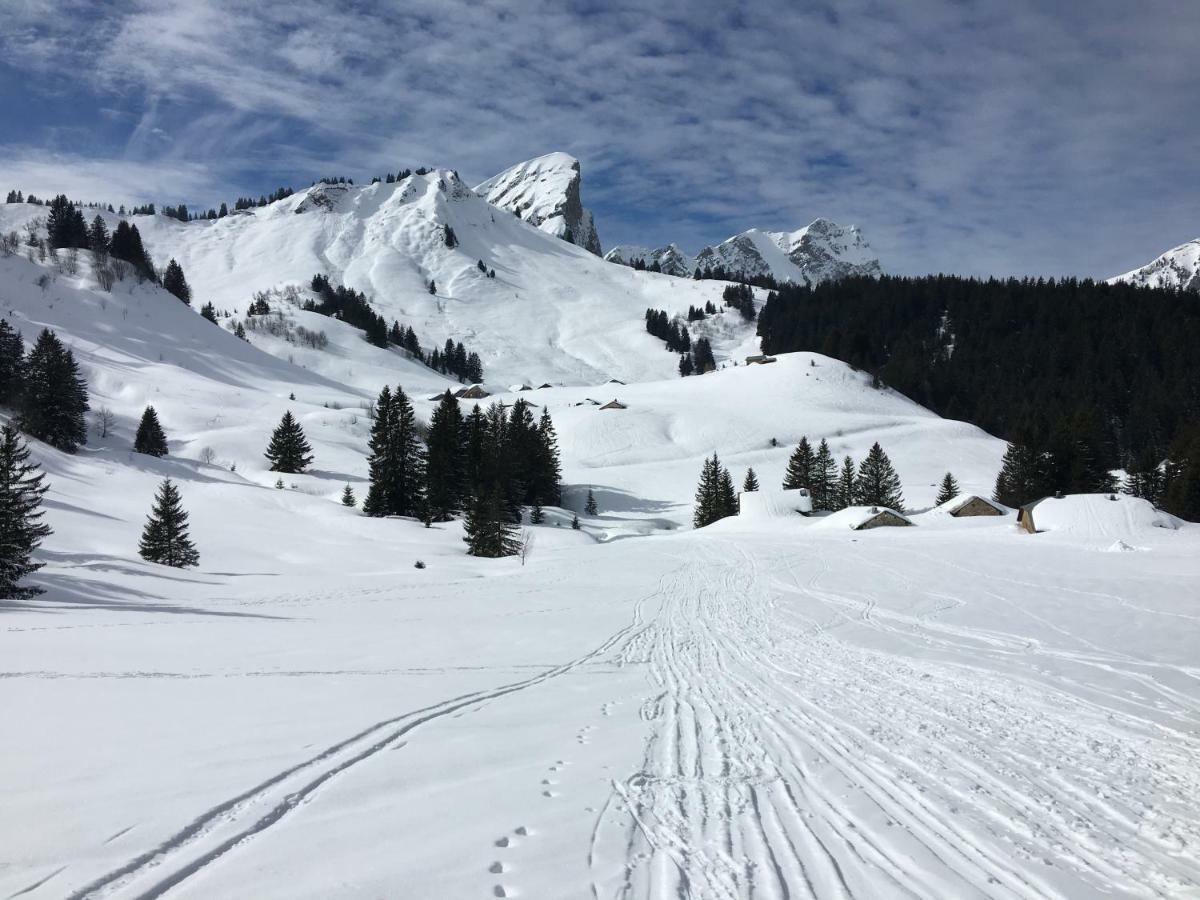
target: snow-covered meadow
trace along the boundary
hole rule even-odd
[[[732,365],[755,350],[750,329],[729,315],[702,324],[727,368],[701,377],[673,377],[675,358],[641,327],[646,305],[681,313],[722,288],[610,265],[454,189],[431,176],[410,199],[388,184],[359,189],[334,202],[340,213],[294,212],[304,196],[212,224],[138,217],[155,260],[181,259],[200,301],[243,310],[253,291],[300,283],[330,268],[428,339],[460,338],[481,352],[494,398],[511,403],[508,384],[555,385],[518,394],[552,413],[563,457],[566,507],[526,530],[532,546],[525,560],[466,557],[460,525],[366,518],[338,503],[344,484],[365,493],[367,405],[384,383],[404,385],[425,419],[447,379],[333,320],[286,306],[288,320],[328,334],[322,351],[256,332],[247,345],[149,284],[97,290],[86,253],[75,275],[17,257],[0,260],[0,313],[30,339],[51,326],[74,351],[88,380],[93,408],[111,410],[114,426],[73,456],[33,447],[50,483],[41,598],[0,604],[0,897],[47,897],[1176,897],[1200,893],[1200,528],[1098,510],[1059,517],[1044,535],[1020,532],[1013,516],[959,520],[929,508],[947,468],[966,491],[988,494],[1005,445],[975,427],[942,419],[833,359],[801,352],[762,366]],[[916,527],[853,531],[782,513],[777,506],[693,532],[690,505],[703,458],[717,451],[738,482],[748,466],[772,489],[801,435],[858,460],[878,440],[895,462]],[[174,571],[140,561],[135,545],[156,484],[166,475],[179,484],[202,561],[197,569]],[[278,488],[262,454],[272,426],[290,408],[314,444],[315,467]],[[164,460],[131,454],[132,433],[146,403],[156,406],[172,449]],[[590,487],[601,509],[576,532],[566,526]],[[35,207],[0,206],[0,230],[19,228]],[[462,242],[453,254],[434,239],[446,216]],[[487,257],[498,279],[474,279],[475,257]]]

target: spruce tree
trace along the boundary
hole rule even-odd
[[[15,599],[40,593],[42,589],[20,585],[21,580],[42,566],[31,558],[44,537],[51,533],[49,526],[40,521],[43,515],[40,502],[48,487],[42,483],[44,477],[35,464],[29,462],[30,452],[14,427],[5,425],[0,436],[0,599]]]
[[[844,459],[836,487],[836,509],[843,509],[857,504],[858,500],[856,490],[857,471],[853,459],[847,455]]]
[[[143,531],[139,545],[139,555],[147,561],[177,568],[183,568],[198,565],[199,555],[188,535],[188,514],[183,510],[178,490],[168,477],[162,482],[155,497],[154,504]]]
[[[543,508],[540,502],[535,502],[530,513],[530,524],[537,525],[543,524],[545,518]]]
[[[755,473],[752,467],[747,469],[742,488],[743,492],[754,492],[759,490],[759,484]]]
[[[376,403],[376,415],[369,444],[370,454],[368,461],[370,484],[362,512],[370,516],[429,516],[431,512],[425,504],[425,454],[416,430],[415,414],[405,392],[399,387],[393,392],[385,385]]]
[[[390,386],[384,385],[376,401],[372,429],[368,444],[369,487],[362,509],[365,515],[375,517],[390,515],[390,507],[387,495],[386,467],[390,454],[390,443],[393,427],[392,397]]]
[[[205,303],[201,308],[200,312],[201,316],[214,324],[218,324],[215,308],[211,301]]]
[[[730,471],[722,466],[719,470],[717,500],[717,507],[722,517],[737,515],[738,511],[738,504],[736,492]]]
[[[860,465],[855,487],[861,505],[885,507],[898,511],[902,510],[904,502],[899,479],[889,459],[877,441],[869,451],[867,456]]]
[[[441,398],[431,417],[427,445],[426,472],[426,498],[428,513],[432,521],[448,521],[461,511],[466,489],[465,454],[463,419],[457,399],[447,390]]]
[[[585,514],[591,516],[596,516],[598,513],[598,508],[593,491],[590,487],[587,494],[585,506]]]
[[[75,208],[64,194],[60,194],[49,202],[46,223],[49,249],[54,250],[79,246],[76,242],[75,223]]]
[[[1012,442],[1007,447],[995,485],[993,497],[997,502],[1010,507],[1018,507],[1038,499],[1052,492],[1044,457],[1032,448],[1022,443]]]
[[[783,484],[784,490],[803,488],[811,489],[816,458],[806,437],[802,437],[790,458],[787,467]]]
[[[94,218],[88,232],[88,246],[96,254],[103,255],[108,253],[110,240],[106,223],[98,213]]]
[[[20,333],[12,328],[6,320],[0,318],[0,406],[13,406],[19,401],[22,383],[22,373],[24,361],[24,344]]]
[[[935,500],[935,505],[939,506],[950,501],[959,495],[960,489],[952,473],[947,472],[942,480],[938,495]]]
[[[292,474],[304,472],[313,461],[312,450],[300,425],[288,409],[273,433],[265,454],[271,464],[270,471]]]
[[[70,350],[65,348],[53,332],[45,328],[30,352],[24,366],[18,426],[28,434],[70,454],[86,441],[87,432],[85,414],[88,409],[87,387]]]
[[[134,452],[158,457],[162,457],[168,454],[167,440],[156,413],[152,406],[146,406],[135,437]]]
[[[581,530],[582,527],[577,515],[578,514],[573,514],[571,525],[572,530]]]
[[[700,528],[725,517],[737,514],[737,501],[730,473],[720,462],[715,452],[712,457],[705,460],[697,489],[693,520],[694,527]]]
[[[346,484],[342,493],[341,502],[343,506],[352,508],[356,506],[356,499],[354,493],[350,484]]]
[[[501,493],[497,487],[488,494],[476,497],[469,507],[464,525],[465,534],[464,540],[468,545],[468,554],[479,557],[495,558],[516,555],[521,549],[516,527],[508,519]]]
[[[811,475],[812,482],[811,489],[814,510],[830,511],[837,508],[836,487],[838,474],[836,464],[826,439],[822,438],[815,457]]]
[[[539,504],[557,506],[561,501],[561,467],[556,432],[547,408],[543,407],[538,426],[534,488],[536,500]]]
[[[182,268],[173,257],[168,263],[163,275],[163,288],[189,306],[191,298],[191,290],[186,280]]]

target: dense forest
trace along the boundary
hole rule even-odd
[[[946,417],[967,420],[1011,442],[1037,471],[1022,478],[1024,488],[1006,501],[1033,499],[1026,494],[1109,489],[1108,469],[1126,468],[1134,491],[1187,518],[1200,518],[1200,317],[1200,295],[1083,280],[981,280],[941,275],[917,278],[856,277],[812,287],[788,285],[771,294],[758,319],[764,353],[812,350],[843,360]]]

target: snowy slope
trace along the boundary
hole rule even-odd
[[[597,255],[601,254],[601,245],[591,211],[583,207],[581,197],[581,171],[579,161],[565,153],[556,152],[517,164],[477,186],[476,192],[497,206],[514,213],[524,220],[548,233],[567,240]]]
[[[1112,278],[1109,282],[1128,282],[1132,284],[1143,286],[1200,291],[1200,238],[1186,243],[1168,251],[1146,265],[1130,272]]]
[[[307,285],[314,273],[325,272],[335,281],[363,291],[382,315],[412,325],[427,347],[453,337],[481,355],[488,383],[598,382],[613,377],[626,381],[668,377],[676,372],[677,358],[644,331],[644,311],[648,306],[683,315],[689,306],[720,301],[721,283],[696,283],[614,266],[502,211],[471,191],[449,170],[440,170],[392,184],[318,185],[279,202],[215,221],[182,223],[164,216],[134,217],[149,252],[160,266],[173,256],[183,265],[198,305],[209,300],[224,309],[244,311],[254,292],[289,285]],[[44,208],[22,204],[0,205],[0,230],[21,229],[24,223],[45,214]],[[453,228],[459,243],[455,249],[444,246],[443,225]],[[497,274],[492,280],[476,267],[479,259]],[[436,297],[426,290],[430,279],[436,282]],[[754,327],[742,325],[742,334],[750,337]],[[119,217],[105,215],[114,227]]]
[[[879,275],[882,270],[878,260],[856,226],[844,227],[825,219],[819,219],[795,232],[769,232],[752,229],[733,236],[717,245],[703,248],[695,257],[688,257],[674,244],[655,250],[629,245],[620,245],[611,249],[605,257],[609,261],[625,265],[658,262],[662,272],[687,277],[697,268],[720,268],[749,277],[769,276],[781,281],[812,284],[853,275]]]

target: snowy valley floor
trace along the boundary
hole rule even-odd
[[[407,545],[372,565],[347,555],[269,565],[236,574],[203,566],[168,585],[132,567],[83,560],[80,570],[121,590],[60,595],[0,609],[0,848],[0,897],[401,897],[425,898],[1180,897],[1200,894],[1200,540],[1194,528],[1148,536],[1131,552],[1102,552],[1109,544],[1017,533],[1010,517],[851,533],[785,520],[722,523],[704,531],[593,543],[565,529],[542,528],[527,565],[463,559],[457,533],[422,536],[428,569],[414,570]]]

